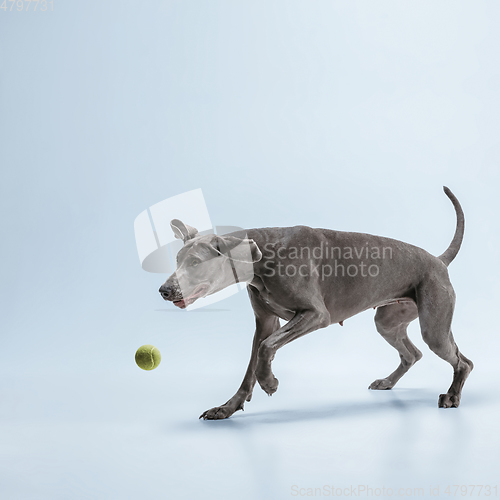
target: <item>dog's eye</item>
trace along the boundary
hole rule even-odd
[[[199,263],[200,265],[200,260],[198,259],[193,259],[191,262],[191,266],[196,267]]]

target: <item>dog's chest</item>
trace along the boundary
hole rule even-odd
[[[285,320],[290,320],[294,316],[295,312],[279,303],[274,296],[265,286],[262,280],[255,276],[254,279],[248,286],[252,286],[256,297],[259,301],[261,306],[262,307],[272,313]]]

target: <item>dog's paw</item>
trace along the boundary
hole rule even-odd
[[[460,395],[441,394],[439,397],[438,403],[438,407],[441,408],[456,408],[459,406],[460,402]]]
[[[389,379],[385,378],[386,379],[378,379],[373,382],[369,387],[369,389],[374,390],[386,390],[391,389],[395,385]]]
[[[270,396],[276,392],[278,387],[279,381],[272,373],[263,379],[257,377],[259,384],[264,391],[265,392]]]
[[[229,417],[237,410],[233,407],[228,405],[221,405],[223,406],[213,408],[206,411],[200,415],[199,419],[203,418],[205,420],[211,420],[224,419]]]

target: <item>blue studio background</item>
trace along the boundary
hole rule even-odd
[[[44,12],[25,2],[0,9],[0,207],[1,211],[0,496],[6,499],[212,498],[279,499],[300,496],[301,488],[368,486],[388,489],[438,488],[442,497],[448,485],[495,485],[500,465],[498,427],[498,268],[499,164],[500,6],[495,0],[395,0],[153,1],[55,2]],[[449,271],[457,294],[454,335],[461,350],[476,363],[458,410],[437,410],[437,398],[450,384],[453,370],[422,342],[416,321],[409,334],[425,356],[391,391],[367,391],[368,384],[395,369],[399,356],[376,332],[370,312],[307,336],[278,351],[273,367],[281,386],[271,399],[257,387],[252,402],[225,422],[198,421],[202,411],[225,402],[236,391],[247,367],[254,327],[252,311],[245,291],[205,309],[186,313],[162,301],[157,291],[166,276],[147,273],[140,268],[133,232],[134,217],[157,201],[201,187],[213,224],[246,227],[305,225],[379,234],[416,244],[437,255],[449,245],[455,228],[454,208],[441,190],[447,184],[461,201],[466,217],[465,241]],[[136,348],[150,342],[162,352],[162,365],[152,373],[139,370],[133,361]]]

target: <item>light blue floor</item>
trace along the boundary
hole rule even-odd
[[[347,321],[343,328],[335,325],[292,343],[277,354],[274,369],[281,386],[272,398],[256,388],[253,399],[243,411],[224,421],[198,421],[198,416],[206,409],[225,402],[240,384],[248,359],[253,329],[251,308],[242,293],[204,312],[171,311],[166,306],[149,314],[151,324],[121,326],[122,343],[117,336],[72,351],[73,364],[53,366],[60,351],[47,356],[51,364],[37,374],[36,360],[25,371],[3,362],[0,414],[0,498],[9,500],[108,499],[166,498],[179,499],[279,499],[299,497],[310,488],[334,488],[424,488],[426,498],[430,487],[440,487],[441,497],[447,485],[496,485],[500,461],[498,379],[486,354],[467,352],[477,365],[466,386],[459,410],[438,410],[437,397],[451,382],[451,369],[425,347],[415,326],[411,335],[425,356],[392,391],[367,391],[370,381],[388,374],[398,363],[397,353],[376,334],[369,314]],[[147,342],[155,343],[162,351],[162,364],[154,372],[142,372],[133,363],[134,347]]]

